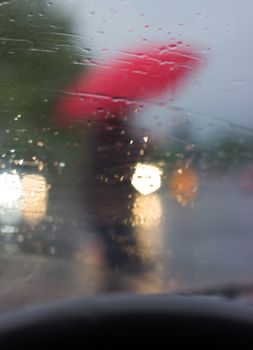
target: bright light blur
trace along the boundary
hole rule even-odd
[[[158,194],[153,194],[146,196],[138,194],[135,199],[135,200],[132,212],[133,220],[133,226],[135,226],[135,234],[137,246],[136,251],[140,258],[146,263],[150,263],[152,267],[148,274],[152,274],[153,286],[147,281],[151,276],[145,276],[144,281],[140,282],[142,286],[142,292],[154,290],[154,291],[158,291],[161,287],[158,279],[162,280],[161,276],[161,272],[157,266],[158,263],[163,255],[164,243],[164,233],[162,225],[163,209],[161,200]]]
[[[43,176],[35,174],[27,174],[22,177],[21,183],[22,194],[21,201],[21,212],[24,219],[30,224],[36,224],[43,219],[46,214],[47,210],[48,194],[48,185],[46,180]]]
[[[143,195],[147,195],[152,193],[158,190],[161,186],[161,177],[162,173],[160,169],[156,166],[147,164],[137,163],[131,182],[134,188]]]
[[[20,198],[21,194],[21,187],[20,178],[17,174],[13,174],[5,172],[5,173],[0,174],[0,205],[3,206],[11,206],[13,202],[15,202]]]
[[[193,203],[197,197],[199,192],[199,180],[197,172],[194,168],[189,167],[187,168],[180,168],[173,172],[169,183],[171,195],[177,200],[177,202],[183,206]]]
[[[162,206],[161,201],[158,195],[154,194],[147,196],[140,195],[138,194],[135,200],[132,211],[133,219],[133,225],[136,226],[141,226],[146,228],[151,227],[157,226],[161,222],[162,214]]]

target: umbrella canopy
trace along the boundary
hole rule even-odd
[[[140,49],[127,51],[122,52],[120,56],[113,59],[106,63],[98,65],[91,69],[66,91],[57,108],[57,116],[63,122],[68,122],[72,123],[76,120],[85,120],[88,118],[102,119],[113,115],[117,117],[136,107],[145,102],[156,102],[158,97],[170,94],[174,95],[175,91],[181,86],[182,82],[198,68],[202,61],[201,56],[196,52],[188,48],[183,48],[177,44],[161,45],[144,46]]]

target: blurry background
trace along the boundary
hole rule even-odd
[[[210,2],[206,0],[148,1],[61,0],[55,1],[33,0],[0,1],[0,252],[0,307],[6,307],[69,296],[77,296],[113,290],[143,292],[172,292],[233,283],[247,283],[252,281],[253,245],[253,222],[251,213],[253,201],[252,73],[251,16],[253,6],[251,0]],[[91,225],[85,200],[85,176],[94,160],[89,147],[96,127],[89,121],[77,126],[62,127],[55,122],[55,107],[69,86],[98,62],[103,62],[123,50],[146,43],[170,43],[176,40],[195,45],[204,57],[205,64],[173,101],[162,106],[146,105],[137,112],[126,130],[130,137],[139,141],[140,150],[147,146],[150,161],[144,162],[141,156],[125,176],[130,178],[131,194],[127,230],[118,235],[112,227],[107,228],[106,238]],[[108,183],[108,196],[113,198],[116,194]]]

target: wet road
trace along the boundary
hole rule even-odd
[[[179,210],[174,203],[168,201],[167,204],[168,219],[167,224],[167,245],[173,253],[173,267],[180,275],[180,279],[183,285],[193,289],[197,287],[201,288],[204,285],[210,285],[232,283],[252,280],[253,248],[253,219],[252,214],[253,196],[244,192],[234,180],[226,179],[225,182],[216,181],[206,183],[206,187],[203,185],[199,198],[193,209],[185,208]]]
[[[90,227],[82,210],[76,211],[70,197],[64,204],[66,216],[63,224],[51,223],[50,232],[46,232],[44,227],[44,240],[46,249],[51,249],[51,255],[45,255],[43,251],[31,249],[20,249],[15,252],[2,252],[1,257],[0,306],[3,308],[58,298],[87,295],[114,290],[144,292],[172,292],[225,284],[251,282],[253,278],[252,268],[253,264],[253,195],[245,192],[239,187],[236,179],[229,178],[223,179],[210,179],[201,181],[199,195],[193,206],[183,207],[165,191],[147,196],[136,196],[137,203],[132,211],[134,227],[131,231],[118,234],[112,230],[105,234],[107,238]],[[36,236],[36,228],[29,242],[38,242],[43,230]],[[57,255],[58,247],[67,247],[68,255]],[[53,241],[57,250],[52,250]],[[52,242],[52,232],[55,238]]]

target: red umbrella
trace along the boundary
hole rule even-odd
[[[123,52],[120,56],[113,59],[106,64],[98,65],[79,79],[79,81],[69,88],[62,98],[57,108],[57,115],[61,122],[72,122],[78,119],[85,120],[92,117],[99,119],[114,115],[118,117],[124,112],[131,107],[135,108],[140,104],[144,102],[157,101],[158,97],[168,93],[173,93],[177,90],[181,83],[199,67],[202,61],[200,55],[192,50],[184,48],[177,44],[161,45],[157,45],[150,46],[145,46],[141,49]]]

